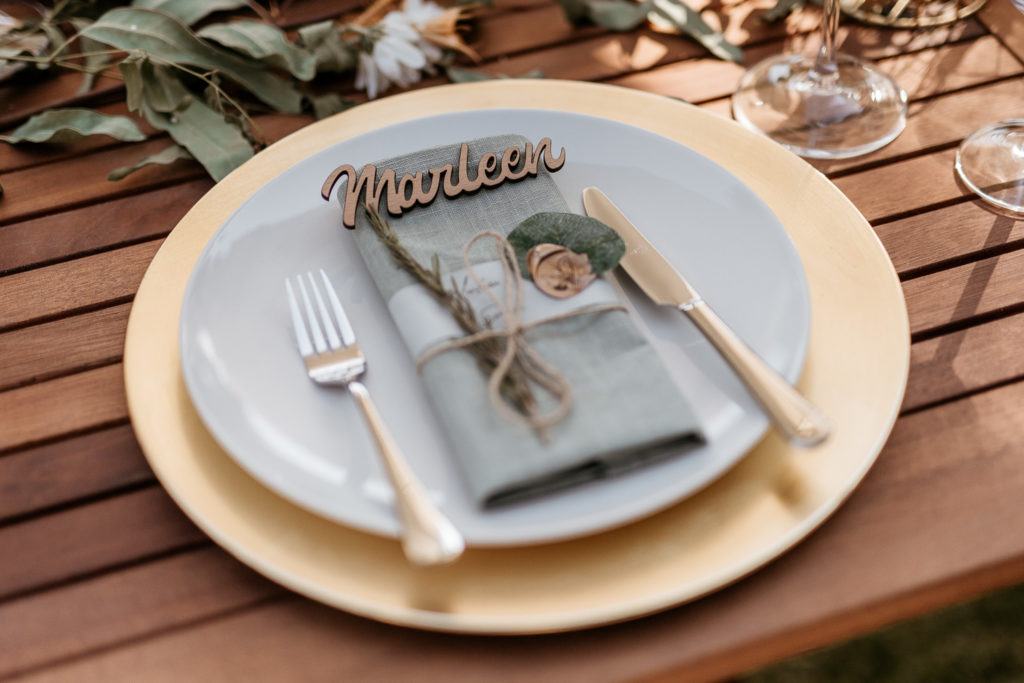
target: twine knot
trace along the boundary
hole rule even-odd
[[[417,369],[421,370],[428,361],[440,354],[496,338],[504,340],[505,346],[502,356],[488,378],[488,397],[498,412],[510,420],[531,428],[544,435],[546,429],[558,423],[568,415],[573,401],[571,386],[562,374],[546,362],[530,345],[525,337],[525,332],[541,325],[590,313],[625,309],[621,304],[596,304],[585,306],[527,323],[523,323],[523,280],[514,249],[505,237],[495,231],[485,231],[474,236],[463,248],[463,262],[467,273],[496,306],[504,323],[504,329],[490,328],[440,344],[423,354],[417,362]],[[525,415],[513,409],[502,396],[500,389],[511,369],[517,362],[527,379],[542,388],[556,400],[556,405],[546,413],[539,413],[530,407]],[[505,284],[503,301],[476,272],[470,260],[470,251],[479,240],[490,237],[498,252]]]

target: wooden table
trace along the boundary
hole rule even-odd
[[[121,363],[124,329],[134,292],[161,240],[211,184],[193,164],[145,169],[117,184],[105,181],[106,173],[163,147],[162,139],[123,146],[89,140],[58,151],[0,147],[0,302],[0,679],[19,672],[31,680],[553,680],[562,681],[699,680],[725,677],[1024,579],[1024,352],[1024,223],[993,214],[957,185],[952,168],[955,147],[974,127],[1024,112],[1024,19],[1004,0],[993,0],[978,16],[950,26],[917,33],[844,25],[843,49],[875,59],[907,89],[912,99],[908,128],[893,144],[867,157],[822,166],[876,228],[902,278],[913,332],[912,365],[903,412],[876,466],[845,506],[813,536],[756,575],[703,600],[631,623],[562,635],[508,638],[460,637],[387,626],[339,612],[288,592],[238,563],[193,526],[156,483],[133,436],[125,405]],[[722,114],[743,67],[709,58],[692,42],[644,29],[625,34],[569,26],[549,0],[499,0],[481,19],[475,44],[486,59],[484,68],[514,75],[539,67],[550,77],[603,81],[680,97]],[[711,3],[731,39],[745,45],[748,61],[816,42],[817,9],[803,10],[783,25],[763,26],[752,17],[758,2]],[[79,77],[64,73],[30,90],[0,86],[0,126],[8,128],[41,108],[74,102]],[[339,4],[313,0],[293,6],[291,24],[337,12]],[[117,82],[103,82],[89,100],[108,111],[124,111]],[[299,118],[265,117],[264,126],[278,137],[307,123]]]

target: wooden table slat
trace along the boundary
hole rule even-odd
[[[0,253],[0,273],[48,264],[131,243],[165,236],[213,184],[207,177],[67,211],[47,215],[0,228],[0,239],[5,247]],[[133,220],[124,220],[124,216],[131,216]]]
[[[218,548],[205,547],[49,591],[0,604],[0,678],[58,660],[83,655],[99,649],[193,623],[255,604],[286,591],[246,568]],[[63,617],[54,621],[53,614]]]
[[[1024,289],[1020,285],[1020,274],[1024,268],[1024,249],[989,258],[905,282],[904,291],[910,316],[911,334],[919,334],[967,321],[980,316],[984,318],[1002,311],[1020,308],[1024,301]],[[1014,340],[1006,338],[1005,343],[1012,344]]]
[[[993,251],[1003,251],[1024,245],[1024,222],[990,211],[977,199],[876,226],[875,230],[885,246],[897,270],[904,276],[965,260],[976,260]]]
[[[121,302],[133,296],[150,262],[162,243],[161,239],[138,244],[0,278],[0,298],[12,304],[0,309],[0,330],[44,320],[76,311]]]
[[[0,599],[75,579],[97,572],[206,541],[206,536],[184,517],[162,488],[151,487],[108,499],[89,503],[61,512],[0,528],[0,549],[17,549],[17,561],[0,563]],[[5,551],[4,557],[12,557],[14,553]]]
[[[1018,340],[1024,339],[1024,313],[1012,316],[945,335],[914,344],[911,349],[911,367],[910,376],[902,410],[913,410],[925,405],[970,393],[1005,382],[1024,378],[1024,357],[1018,345],[1005,343],[1007,339]]]
[[[970,196],[970,192],[957,183],[953,167],[955,150],[945,150],[840,177],[835,180],[837,187],[855,203],[865,217],[872,222],[895,219]]]
[[[132,486],[151,483],[155,480],[129,425],[120,425],[0,457],[0,524],[20,517]]]
[[[0,433],[0,453],[63,436],[110,424],[127,418],[122,367],[119,363],[0,393],[0,415],[5,426]]]
[[[79,315],[12,331],[0,335],[0,392],[30,382],[101,365],[120,361],[130,305],[121,304]]]

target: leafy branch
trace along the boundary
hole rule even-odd
[[[63,143],[88,135],[104,135],[127,142],[146,138],[136,121],[140,118],[174,140],[169,148],[110,173],[116,180],[150,163],[166,163],[186,157],[199,161],[214,180],[219,180],[267,144],[256,120],[255,112],[297,114],[307,111],[320,119],[353,106],[355,102],[334,92],[319,92],[311,86],[317,75],[353,72],[376,53],[377,42],[387,35],[387,28],[361,25],[362,16],[348,22],[329,20],[300,26],[291,37],[275,25],[286,3],[269,2],[269,9],[251,0],[132,0],[130,6],[112,7],[101,0],[61,0],[34,19],[0,23],[0,78],[37,79],[58,68],[84,74],[79,94],[89,93],[98,77],[124,80],[129,111],[137,118],[113,117],[85,108],[52,109],[35,116],[1,139],[10,143]],[[457,34],[466,9],[438,10],[446,20],[405,46],[449,63],[455,50],[464,46]],[[208,18],[213,12],[249,9],[259,18],[210,23]],[[378,21],[401,0],[378,0]],[[402,71],[407,81],[420,80],[419,69]],[[393,83],[381,75],[374,83],[379,91]],[[419,27],[404,18],[414,36]],[[441,41],[445,47],[430,47],[429,40]],[[424,59],[420,67],[429,68],[431,61]]]
[[[681,0],[642,0],[638,2],[631,0],[557,0],[568,20],[574,24],[592,23],[614,31],[631,31],[647,20],[657,28],[688,36],[702,44],[707,50],[720,59],[736,62],[743,61],[742,50],[726,39],[722,33],[712,28],[703,18],[700,13],[692,9]]]

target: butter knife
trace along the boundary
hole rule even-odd
[[[660,305],[671,305],[684,312],[729,364],[764,410],[778,431],[795,446],[808,447],[821,443],[829,434],[829,424],[823,414],[745,344],[714,312],[696,291],[650,243],[602,191],[591,186],[583,191],[583,203],[588,215],[615,229],[626,243],[627,251],[620,263],[622,267],[651,300]]]

